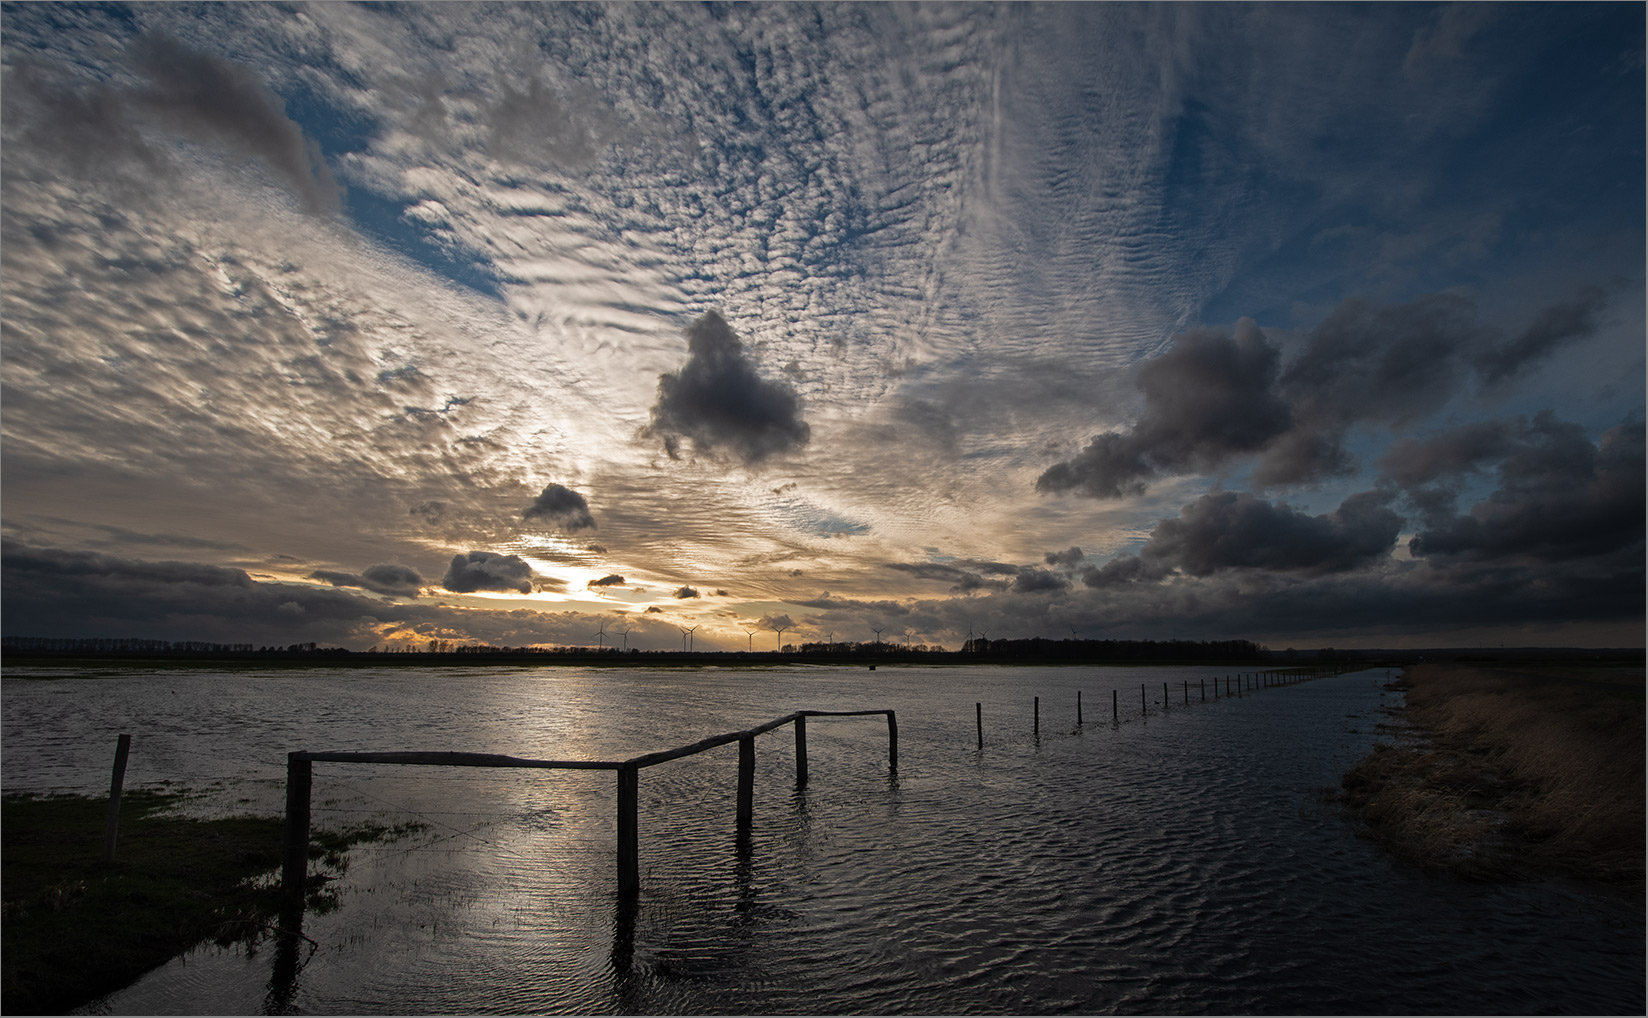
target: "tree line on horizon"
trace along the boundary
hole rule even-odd
[[[472,656],[503,655],[596,655],[628,658],[681,655],[742,657],[779,655],[844,658],[934,656],[968,659],[1061,661],[1068,660],[1252,660],[1262,658],[1266,649],[1251,641],[1029,639],[968,640],[958,652],[936,644],[901,645],[894,642],[808,642],[785,645],[777,651],[718,651],[692,652],[564,646],[499,647],[433,639],[422,645],[411,643],[372,648],[365,652],[307,642],[283,646],[126,638],[32,637],[7,636],[0,640],[0,650],[19,653],[118,656],[190,656],[194,655],[285,656],[295,655],[362,656],[425,654]]]

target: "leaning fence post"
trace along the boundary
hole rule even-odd
[[[617,867],[618,891],[621,896],[633,896],[639,893],[638,841],[638,768],[631,765],[620,765],[617,769]]]
[[[131,738],[130,734],[120,734],[117,739],[117,748],[112,771],[109,802],[107,812],[104,848],[104,859],[108,862],[114,862],[120,806]]]
[[[312,778],[312,763],[300,752],[288,752],[287,788],[282,867],[282,890],[287,908],[301,911],[305,887],[309,839]]]
[[[805,715],[798,715],[794,721],[796,756],[796,782],[798,786],[807,784],[808,779],[808,768],[805,719]]]
[[[895,711],[889,710],[886,712],[888,724],[888,735],[889,741],[888,748],[889,766],[890,770],[896,772],[898,764],[898,731]]]
[[[738,739],[739,751],[737,797],[737,826],[741,834],[747,834],[753,822],[753,793],[755,758],[754,736],[743,736]]]

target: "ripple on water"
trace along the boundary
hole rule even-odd
[[[1365,717],[1386,700],[1382,674],[1347,676],[1202,703],[1193,687],[1212,670],[972,669],[939,672],[890,668],[875,673],[823,669],[596,673],[574,669],[428,672],[112,673],[65,682],[5,678],[4,775],[7,788],[105,788],[112,732],[134,730],[131,781],[222,782],[222,794],[196,808],[280,810],[285,752],[294,748],[479,750],[548,757],[614,758],[664,748],[803,708],[893,707],[900,713],[901,774],[889,777],[882,719],[819,719],[809,725],[810,785],[795,789],[793,741],[781,730],[758,741],[754,832],[741,850],[734,822],[735,747],[647,770],[639,781],[643,893],[632,907],[615,897],[613,776],[596,772],[514,773],[317,765],[316,820],[426,822],[418,835],[353,851],[337,912],[306,918],[305,933],[322,945],[285,990],[291,1008],[319,1012],[839,1013],[1643,1012],[1642,902],[1594,897],[1574,887],[1471,888],[1398,870],[1355,834],[1318,796],[1372,744]],[[271,990],[271,951],[249,958],[210,950],[155,973],[102,1006],[125,1012],[261,1011]],[[1192,704],[1074,728],[1074,691],[1094,702],[1159,682],[1192,682]],[[984,703],[986,749],[975,749],[973,702]],[[1042,738],[1030,738],[1030,696],[1041,695]]]

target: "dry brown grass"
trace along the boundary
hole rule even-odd
[[[1408,695],[1400,719],[1406,732],[1396,745],[1382,744],[1343,778],[1344,801],[1364,818],[1372,835],[1399,856],[1426,867],[1446,869],[1467,878],[1493,880],[1562,874],[1640,889],[1644,879],[1644,670],[1641,666],[1429,665],[1408,668],[1399,683]]]

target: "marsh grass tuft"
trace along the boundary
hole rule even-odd
[[[4,857],[0,894],[5,947],[0,967],[0,1008],[7,1013],[61,1013],[129,984],[140,975],[199,943],[240,944],[251,951],[276,928],[280,902],[275,872],[280,864],[282,818],[246,816],[203,819],[178,814],[177,807],[190,797],[185,791],[130,789],[123,796],[116,862],[108,863],[101,858],[107,799],[76,796],[38,796],[10,793],[0,800],[0,836]],[[339,832],[315,831],[310,854],[335,871],[342,870],[349,845],[393,838],[410,832],[410,827],[362,826]],[[337,906],[324,872],[311,882],[309,906],[321,912]]]
[[[1410,667],[1396,686],[1406,691],[1402,735],[1395,744],[1382,743],[1343,778],[1342,801],[1366,821],[1368,833],[1396,855],[1419,865],[1478,880],[1507,880],[1564,875],[1636,890],[1644,885],[1644,672],[1642,666],[1429,665]]]

